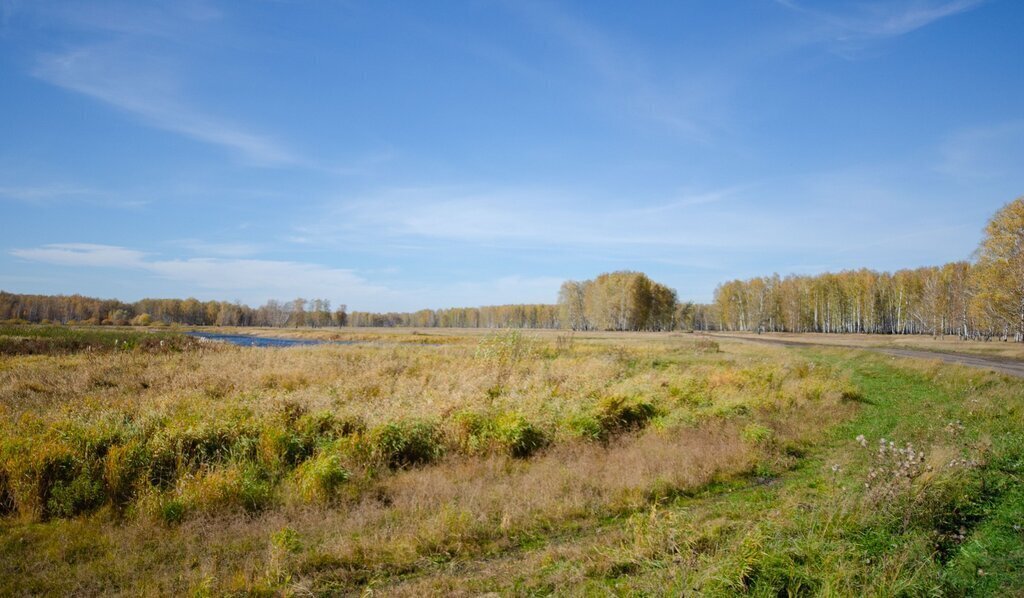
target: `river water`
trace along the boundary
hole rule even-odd
[[[358,341],[327,341],[321,340],[265,337],[236,334],[228,334],[191,331],[185,333],[194,337],[216,341],[225,342],[239,346],[254,347],[272,347],[281,348],[297,346],[306,346],[324,344],[354,344]]]

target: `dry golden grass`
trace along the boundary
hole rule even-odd
[[[120,353],[0,357],[0,465],[14,511],[1,519],[0,592],[106,593],[155,593],[259,591],[344,592],[452,562],[513,551],[542,539],[597,529],[608,518],[627,517],[715,482],[743,477],[768,478],[789,467],[815,434],[856,411],[857,389],[837,372],[770,348],[730,344],[715,352],[689,334],[590,335],[444,333],[440,344],[403,341],[421,334],[374,332],[374,338],[397,338],[401,342],[266,349],[211,345],[178,353]]]

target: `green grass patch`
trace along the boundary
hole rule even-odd
[[[70,353],[84,351],[135,351],[158,352],[180,351],[196,346],[196,340],[182,334],[164,331],[156,332],[131,330],[122,328],[106,329],[95,327],[81,328],[50,325],[19,324],[15,325],[0,325],[0,355],[44,355]]]

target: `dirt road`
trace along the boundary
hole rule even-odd
[[[871,347],[846,347],[825,343],[817,343],[774,338],[767,336],[758,337],[742,336],[735,336],[728,334],[714,334],[709,336],[738,341],[770,344],[794,347],[803,347],[814,346],[871,351],[901,357],[941,361],[954,364],[987,369],[1012,376],[1024,378],[1024,362],[1010,359],[988,357],[958,353],[946,353],[921,350]]]

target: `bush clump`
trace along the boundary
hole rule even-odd
[[[529,422],[520,414],[512,412],[507,412],[496,418],[493,433],[495,438],[508,454],[517,458],[525,458],[530,456],[547,444],[548,440],[543,431]]]
[[[440,433],[436,424],[422,420],[405,420],[386,424],[372,430],[369,436],[370,450],[373,459],[392,469],[398,469],[431,463],[438,459],[443,452]]]
[[[247,513],[258,513],[273,502],[273,485],[270,476],[257,465],[250,463],[232,463],[225,466],[208,469],[200,472],[196,475],[183,478],[179,483],[177,495],[185,512],[194,511],[204,513],[235,510],[240,507]],[[168,502],[164,504],[166,510]]]
[[[607,437],[607,432],[602,426],[598,418],[589,413],[582,413],[574,416],[568,420],[567,424],[569,429],[574,436],[591,441],[604,441]]]
[[[265,426],[260,435],[259,448],[263,462],[273,469],[277,470],[297,465],[313,456],[317,449],[328,445],[341,438],[360,434],[366,430],[365,423],[358,417],[339,418],[329,411],[310,413],[286,406],[279,421]]]
[[[599,402],[596,408],[596,418],[601,428],[607,434],[611,434],[643,428],[658,412],[651,403],[638,399],[628,399],[624,397],[606,397]]]
[[[15,506],[13,492],[10,486],[8,473],[3,469],[0,469],[0,517],[14,512]]]
[[[756,422],[752,422],[744,427],[742,434],[743,440],[749,444],[754,445],[762,445],[771,442],[774,436],[774,431],[770,428],[762,424]]]
[[[314,446],[293,429],[284,424],[275,422],[264,427],[258,441],[259,447],[260,461],[271,470],[280,471],[298,464],[312,455]]]
[[[658,413],[654,405],[641,399],[612,396],[600,400],[591,411],[576,414],[567,421],[567,426],[574,436],[587,440],[605,442],[612,436],[644,428]]]
[[[105,499],[102,481],[90,471],[82,468],[71,467],[66,469],[66,464],[62,463],[57,466],[60,470],[49,489],[45,505],[44,518],[59,517],[72,517],[79,514],[90,511],[102,505]]]
[[[524,416],[516,412],[509,411],[493,415],[476,412],[463,412],[455,416],[457,442],[463,450],[469,453],[503,453],[516,458],[527,458],[548,444],[549,439],[543,430],[526,420]]]
[[[336,497],[339,489],[350,478],[350,473],[343,465],[341,458],[335,452],[322,452],[301,464],[295,471],[295,478],[300,497],[309,502],[329,502]]]
[[[107,496],[117,509],[122,509],[127,506],[139,488],[139,481],[149,465],[148,455],[143,446],[137,442],[131,442],[124,445],[116,445],[109,448],[105,455],[103,467],[103,476]]]
[[[7,474],[7,504],[26,518],[46,520],[55,517],[70,517],[95,509],[103,503],[104,497],[102,478],[91,464],[80,461],[68,447],[59,443],[47,443],[30,451],[19,451],[9,455],[6,466]]]

